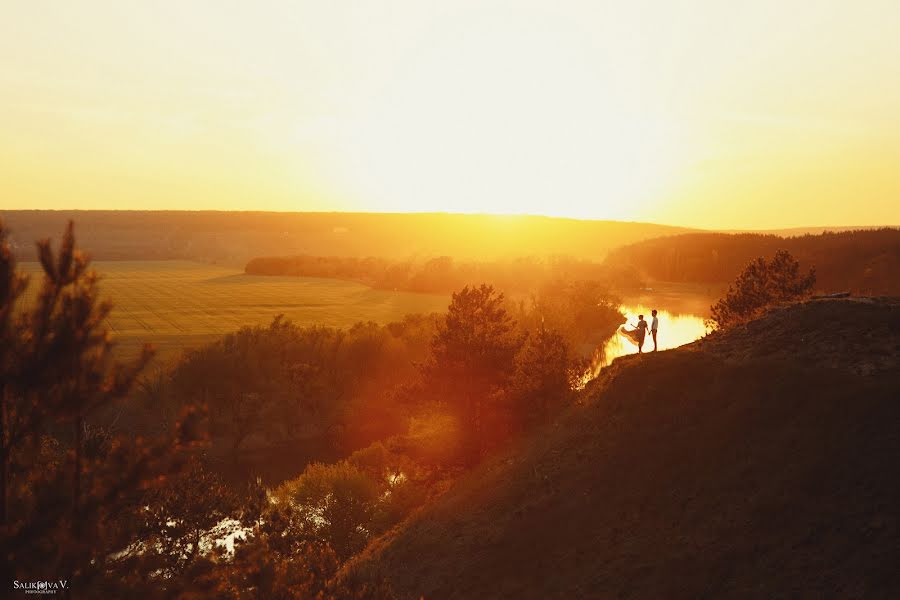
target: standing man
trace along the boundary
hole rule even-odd
[[[654,346],[653,352],[657,352],[657,341],[658,323],[657,310],[653,309],[651,313],[652,317],[650,328]]]

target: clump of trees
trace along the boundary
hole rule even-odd
[[[636,281],[634,273],[610,265],[563,256],[543,258],[531,257],[481,262],[456,260],[449,256],[438,256],[421,261],[409,260],[395,260],[373,257],[298,256],[252,258],[245,267],[245,273],[256,275],[303,276],[356,280],[376,288],[436,293],[449,293],[480,281],[491,281],[497,288],[512,292],[528,292],[554,281],[603,281],[607,286],[632,287]]]
[[[425,350],[437,319],[426,316],[411,316],[401,321],[384,327],[373,323],[359,323],[347,330],[318,326],[302,327],[278,317],[268,326],[246,327],[202,348],[187,352],[170,373],[161,375],[165,382],[145,385],[144,394],[158,395],[157,401],[187,404],[200,401],[208,407],[212,436],[228,446],[235,458],[250,439],[270,446],[290,443],[339,431],[357,446],[399,432],[403,425],[389,391],[417,374],[414,362]],[[329,441],[343,448],[344,440],[333,439]]]
[[[563,336],[575,352],[588,356],[612,334],[625,319],[619,309],[620,299],[611,293],[607,282],[595,280],[568,280],[560,279],[547,282],[536,289],[530,296],[528,303],[521,301],[514,312],[515,317],[526,331],[537,331],[542,329],[555,330]]]
[[[454,294],[446,315],[411,315],[385,326],[363,322],[345,330],[318,326],[301,327],[278,317],[268,326],[246,327],[211,344],[186,353],[172,370],[143,380],[139,395],[144,406],[151,406],[161,418],[171,419],[183,405],[199,402],[208,408],[210,428],[216,447],[227,447],[236,459],[246,450],[289,445],[316,437],[328,438],[330,449],[345,453],[406,431],[408,420],[428,404],[448,404],[447,398],[458,398],[452,404],[472,447],[477,449],[482,425],[509,429],[536,421],[517,415],[513,396],[520,403],[532,371],[516,372],[520,350],[534,355],[538,332],[542,332],[540,351],[552,352],[570,365],[559,381],[572,379],[571,373],[583,368],[578,357],[587,356],[612,333],[622,320],[617,301],[598,281],[565,282],[549,282],[529,298],[513,304],[490,285],[467,287]],[[502,406],[507,409],[481,414],[482,405]],[[464,387],[470,400],[459,400]],[[330,452],[320,452],[314,458],[320,460]]]
[[[783,302],[796,300],[809,294],[815,284],[816,276],[813,269],[803,273],[797,260],[784,250],[779,250],[771,260],[760,257],[750,263],[729,288],[725,296],[711,307],[711,325],[720,328],[726,328],[755,318],[774,305]]]
[[[503,294],[488,285],[466,287],[453,295],[446,317],[433,338],[429,362],[425,365],[424,376],[440,390],[442,401],[452,412],[459,424],[465,461],[471,465],[488,449],[500,442],[512,432],[548,421],[553,414],[568,404],[578,383],[585,373],[587,362],[574,347],[588,335],[603,331],[602,337],[608,337],[620,323],[621,315],[607,303],[607,297],[590,283],[558,285],[532,300],[531,311],[519,307],[520,322],[515,319]]]
[[[543,323],[533,331],[515,318],[504,295],[484,284],[454,292],[447,312],[432,335],[428,359],[421,364],[419,378],[398,388],[395,393],[411,408],[406,431],[358,451],[347,458],[331,464],[316,463],[307,467],[302,475],[279,486],[273,493],[279,518],[308,540],[327,542],[342,560],[360,551],[371,538],[388,529],[441,490],[458,469],[475,465],[485,454],[519,432],[541,426],[572,402],[588,362],[575,353],[567,336]]]
[[[434,472],[423,468],[401,452],[391,449],[379,441],[354,453],[347,458],[331,464],[315,463],[309,465],[299,477],[281,484],[272,493],[274,503],[271,509],[303,539],[327,542],[341,560],[345,560],[363,549],[371,538],[387,530],[424,502],[434,481]]]
[[[46,240],[37,244],[43,273],[36,301],[20,304],[28,281],[18,269],[2,225],[0,229],[0,549],[0,580],[62,579],[74,595],[85,598],[140,596],[166,598],[206,596],[229,598],[390,598],[390,592],[383,584],[337,580],[340,563],[329,545],[288,536],[263,517],[270,503],[259,486],[238,494],[204,466],[202,452],[206,441],[203,411],[186,404],[179,417],[158,435],[146,438],[119,430],[104,420],[111,410],[127,402],[138,375],[152,353],[148,348],[136,362],[117,362],[104,322],[112,307],[99,299],[98,276],[90,269],[88,259],[77,250],[71,223],[56,254]],[[228,529],[245,532],[232,554],[218,540]]]

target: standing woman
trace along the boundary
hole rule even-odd
[[[636,329],[637,341],[638,341],[639,353],[642,353],[642,349],[646,333],[648,328],[648,324],[644,319],[644,315],[638,315],[638,321]]]
[[[657,350],[657,339],[658,325],[659,323],[657,315],[657,310],[653,309],[651,312],[652,318],[650,326],[650,329],[654,345],[653,351],[656,352]]]

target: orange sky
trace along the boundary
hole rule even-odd
[[[900,224],[900,1],[763,0],[738,4],[711,0],[687,2],[372,1],[288,2],[61,2],[14,0],[4,4],[0,38],[0,208],[73,208],[429,211],[523,213],[650,221],[713,228],[771,228],[810,225]]]

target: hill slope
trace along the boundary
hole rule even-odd
[[[828,301],[800,304],[776,312],[745,328],[658,355],[619,358],[588,390],[588,401],[530,440],[487,462],[395,533],[377,542],[352,568],[353,572],[385,575],[405,598],[424,598],[677,597],[884,597],[900,595],[900,480],[895,476],[900,468],[900,305],[893,301]],[[775,336],[782,354],[773,358],[762,349]]]

